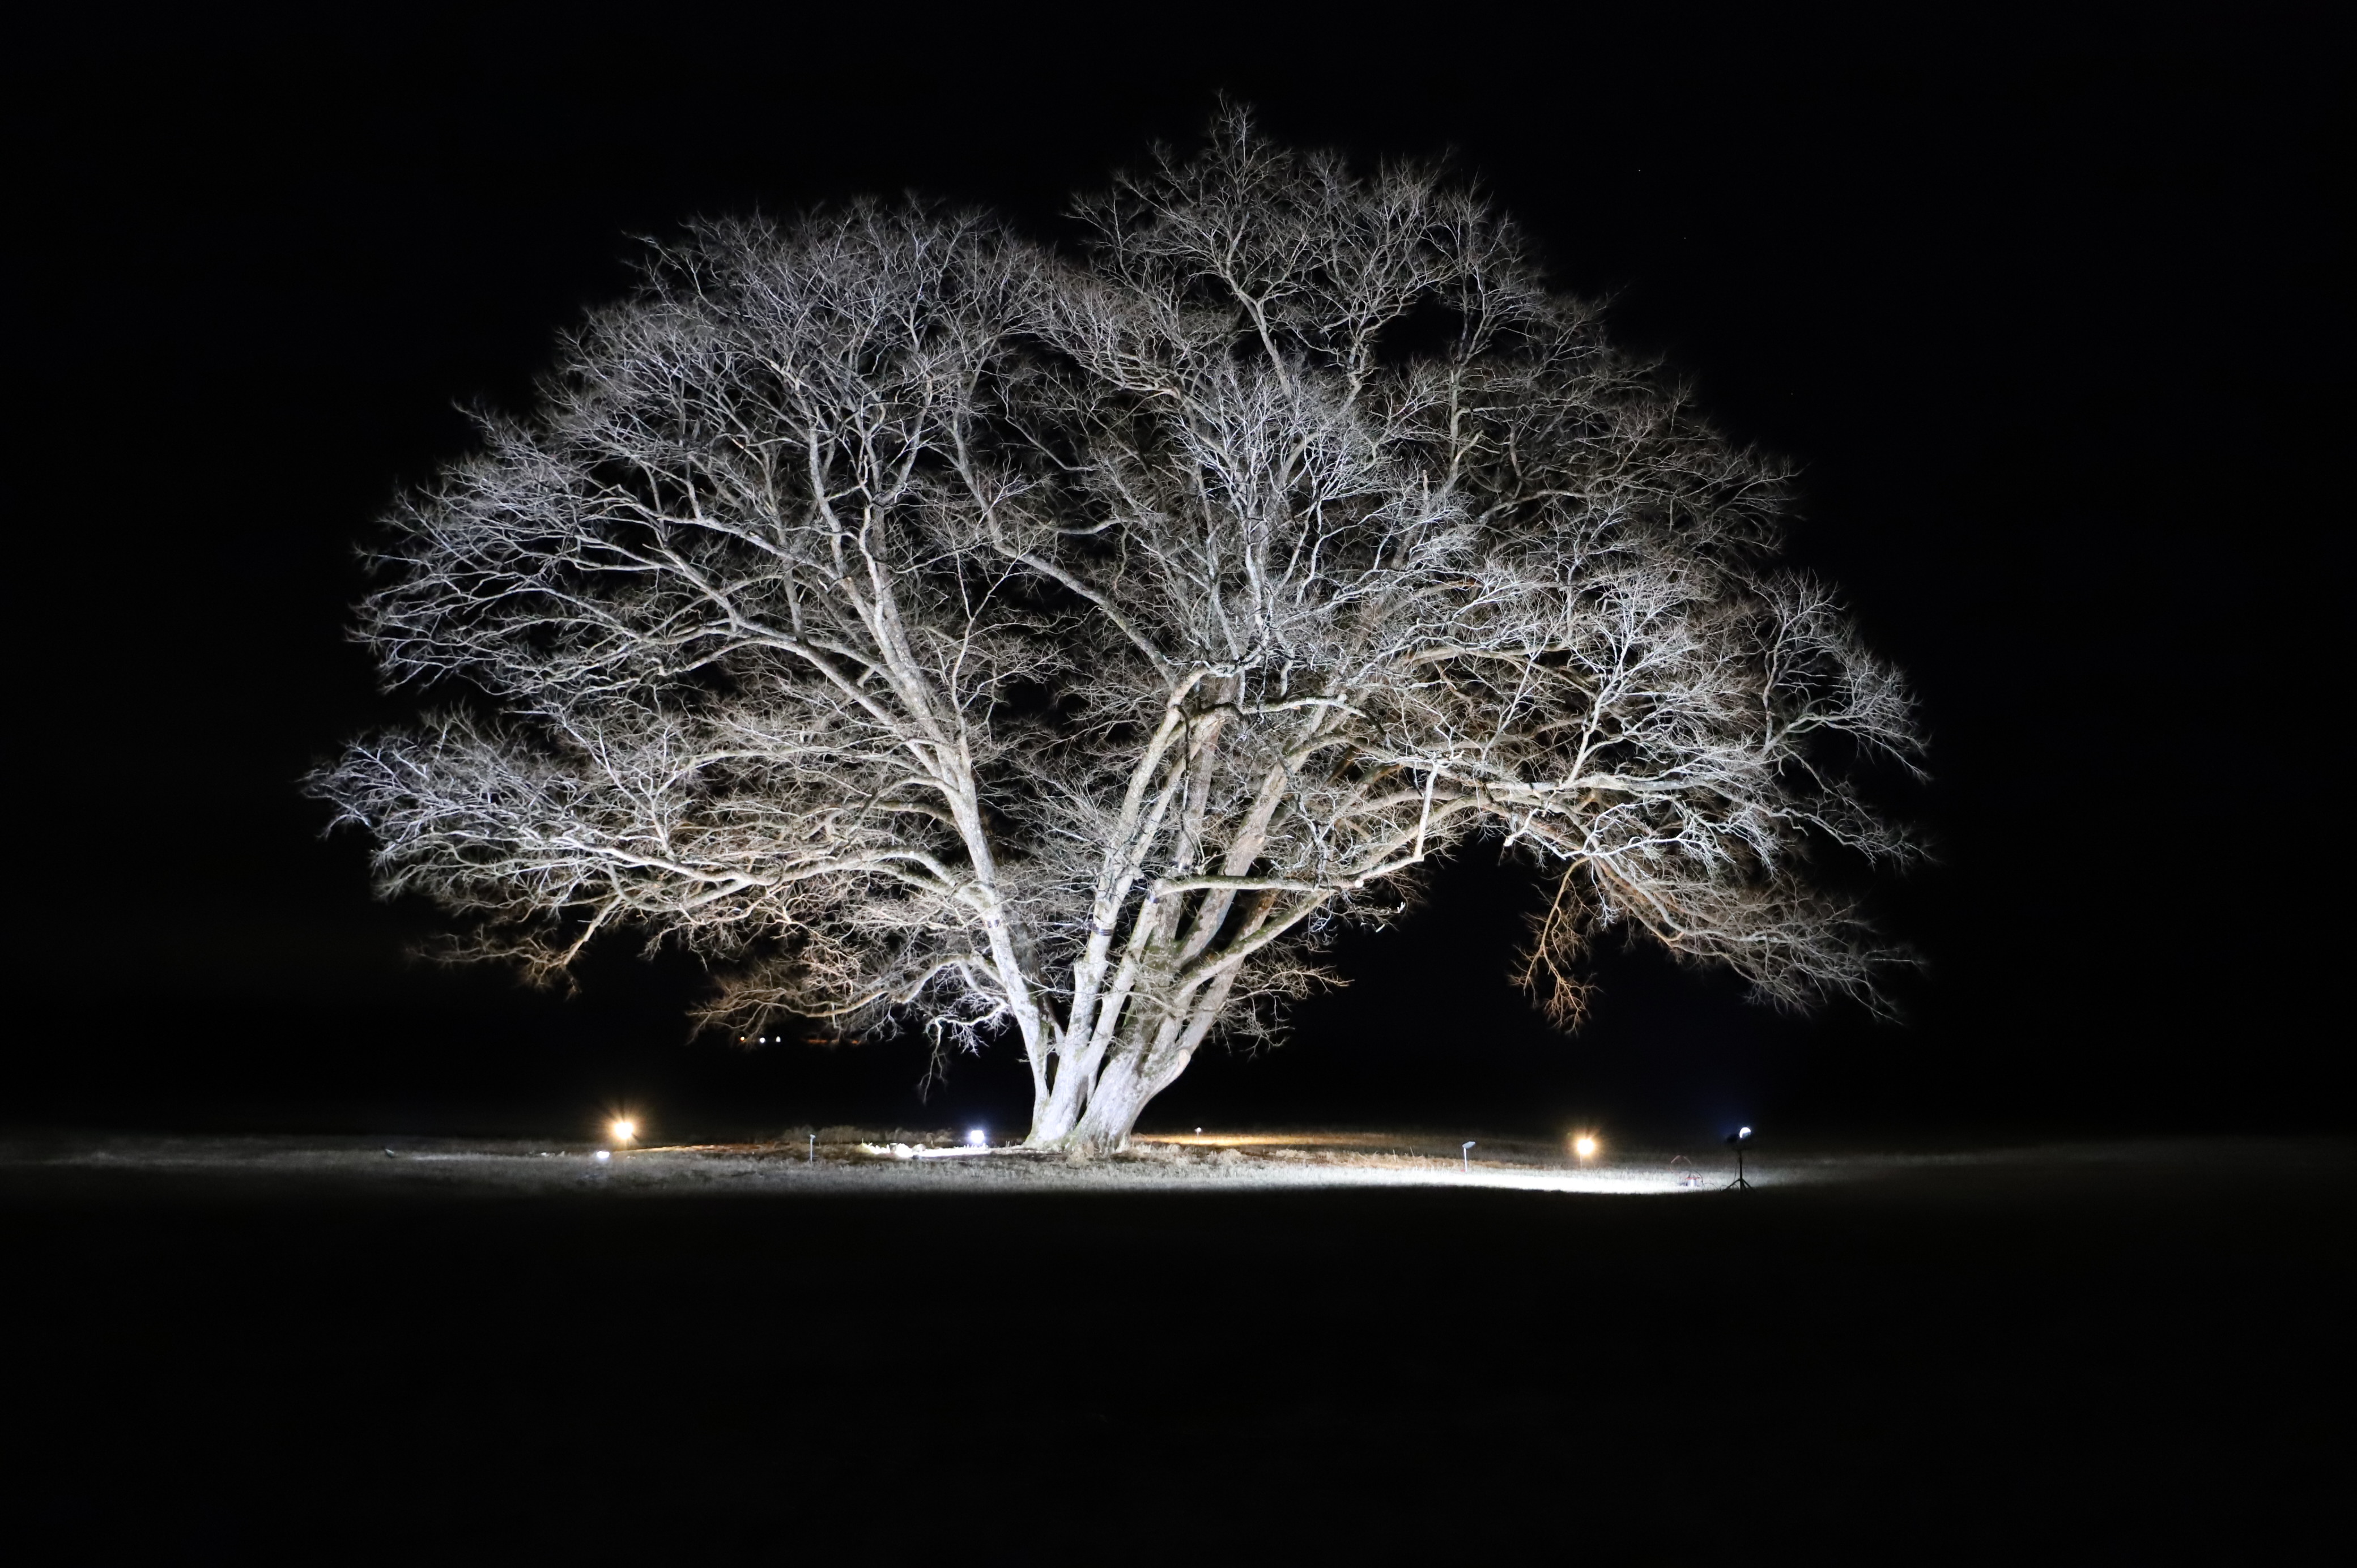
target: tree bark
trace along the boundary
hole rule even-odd
[[[1147,1051],[1134,1048],[1113,1058],[1103,1069],[1076,1123],[1059,1142],[1074,1153],[1090,1155],[1115,1153],[1125,1147],[1135,1122],[1144,1108],[1174,1074],[1147,1076],[1141,1069]]]

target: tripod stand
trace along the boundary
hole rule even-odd
[[[1753,1184],[1749,1184],[1744,1174],[1744,1150],[1752,1131],[1748,1127],[1744,1127],[1737,1133],[1727,1137],[1726,1142],[1736,1149],[1738,1155],[1738,1171],[1737,1178],[1722,1190],[1753,1190]]]

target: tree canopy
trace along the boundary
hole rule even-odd
[[[392,682],[450,693],[418,725],[357,742],[310,786],[372,837],[382,888],[429,896],[460,918],[455,950],[553,976],[608,931],[701,954],[718,978],[707,1019],[737,1028],[770,1014],[927,1028],[946,1047],[1012,1036],[1030,1064],[1035,1144],[1112,1149],[1214,1030],[1268,1028],[1337,926],[1394,913],[1438,856],[1493,840],[1551,886],[1520,974],[1561,1022],[1581,1015],[1587,948],[1612,927],[1739,973],[1770,1001],[1872,996],[1884,950],[1819,870],[1827,851],[1879,862],[1911,852],[1857,783],[1862,760],[1920,755],[1910,699],[1820,583],[1776,565],[1788,475],[1716,434],[1657,368],[1611,349],[1590,306],[1548,291],[1525,238],[1475,190],[1415,164],[1355,174],[1337,156],[1275,146],[1232,113],[1192,159],[1167,156],[1075,207],[1086,244],[1060,252],[982,214],[868,200],[792,222],[709,220],[651,256],[637,292],[579,326],[527,413],[482,419],[480,449],[397,505],[359,628]]]

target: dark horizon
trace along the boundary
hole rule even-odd
[[[573,1000],[405,961],[431,912],[371,901],[358,838],[328,839],[296,780],[350,736],[403,713],[343,633],[365,578],[352,553],[391,496],[468,448],[462,403],[521,411],[559,331],[627,286],[634,241],[702,216],[917,188],[1052,233],[1063,198],[1200,129],[1223,91],[1284,139],[1376,156],[1451,155],[1534,232],[1562,286],[1609,300],[1618,339],[1666,356],[1720,426],[1803,466],[1792,557],[1829,576],[1923,698],[1934,784],[1893,797],[1927,826],[1939,865],[1879,890],[1891,931],[1924,955],[1894,1027],[1842,1009],[1803,1021],[1741,1004],[1730,982],[1607,950],[1598,1015],[1578,1037],[1556,1037],[1506,981],[1523,896],[1477,857],[1451,871],[1400,929],[1344,943],[1345,989],[1297,1009],[1293,1044],[1251,1060],[1208,1050],[1144,1124],[1390,1124],[1538,1132],[1579,1122],[1699,1137],[1738,1117],[1820,1137],[2333,1129],[2341,1069],[2322,1034],[2327,714],[2331,456],[2347,360],[2328,66],[2297,36],[2182,25],[1867,39],[1807,23],[1676,34],[1597,27],[1582,59],[1425,60],[1407,44],[1340,53],[1316,77],[1307,30],[1253,58],[1207,41],[1135,59],[986,26],[946,33],[886,83],[847,70],[778,87],[775,62],[850,48],[851,24],[726,40],[592,30],[561,47],[515,22],[429,23],[380,37],[222,26],[72,41],[33,66],[38,109],[33,554],[16,591],[41,770],[33,886],[52,889],[24,969],[41,1001],[0,1120],[16,1124],[396,1133],[565,1127],[630,1100],[662,1135],[824,1121],[1017,1125],[1028,1099],[1012,1049],[963,1061],[921,1101],[922,1043],[750,1054],[687,1036],[688,966],[604,952]]]

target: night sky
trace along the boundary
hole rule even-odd
[[[657,1135],[768,1129],[804,1120],[1019,1127],[1028,1088],[1013,1048],[963,1065],[922,1104],[917,1044],[752,1054],[686,1037],[693,971],[608,951],[570,1000],[405,961],[433,912],[371,901],[360,839],[328,840],[296,779],[354,733],[403,714],[343,632],[365,579],[353,553],[393,493],[468,448],[461,403],[521,409],[560,328],[626,287],[636,242],[701,213],[794,211],[860,193],[916,189],[1057,232],[1061,202],[1160,140],[1188,143],[1225,91],[1283,138],[1376,156],[1450,153],[1538,236],[1561,286],[1609,299],[1620,340],[1667,354],[1724,428],[1803,464],[1795,556],[1833,577],[1923,696],[1936,785],[1893,800],[1929,829],[1940,865],[1883,890],[1889,925],[1926,957],[1897,1028],[1843,1013],[1799,1021],[1744,1006],[1731,983],[1608,952],[1599,1013],[1578,1038],[1555,1036],[1503,979],[1522,918],[1516,883],[1473,861],[1397,929],[1343,950],[1351,987],[1298,1009],[1294,1043],[1256,1060],[1208,1051],[1144,1124],[1350,1122],[1544,1131],[1575,1120],[1689,1133],[1741,1118],[1824,1136],[2334,1125],[2341,826],[2326,776],[2347,724],[2341,664],[2350,259],[2335,221],[2351,185],[2328,124],[2348,85],[2319,39],[2241,20],[1874,27],[1669,12],[1651,32],[1561,8],[1539,32],[1486,7],[1384,31],[1188,7],[1158,32],[1110,33],[1092,9],[1053,22],[940,24],[870,7],[847,21],[698,22],[663,8],[502,21],[397,7],[376,25],[93,22],[17,59],[16,379],[17,1022],[5,1120],[91,1126],[432,1131],[569,1129],[622,1100],[648,1106]]]

